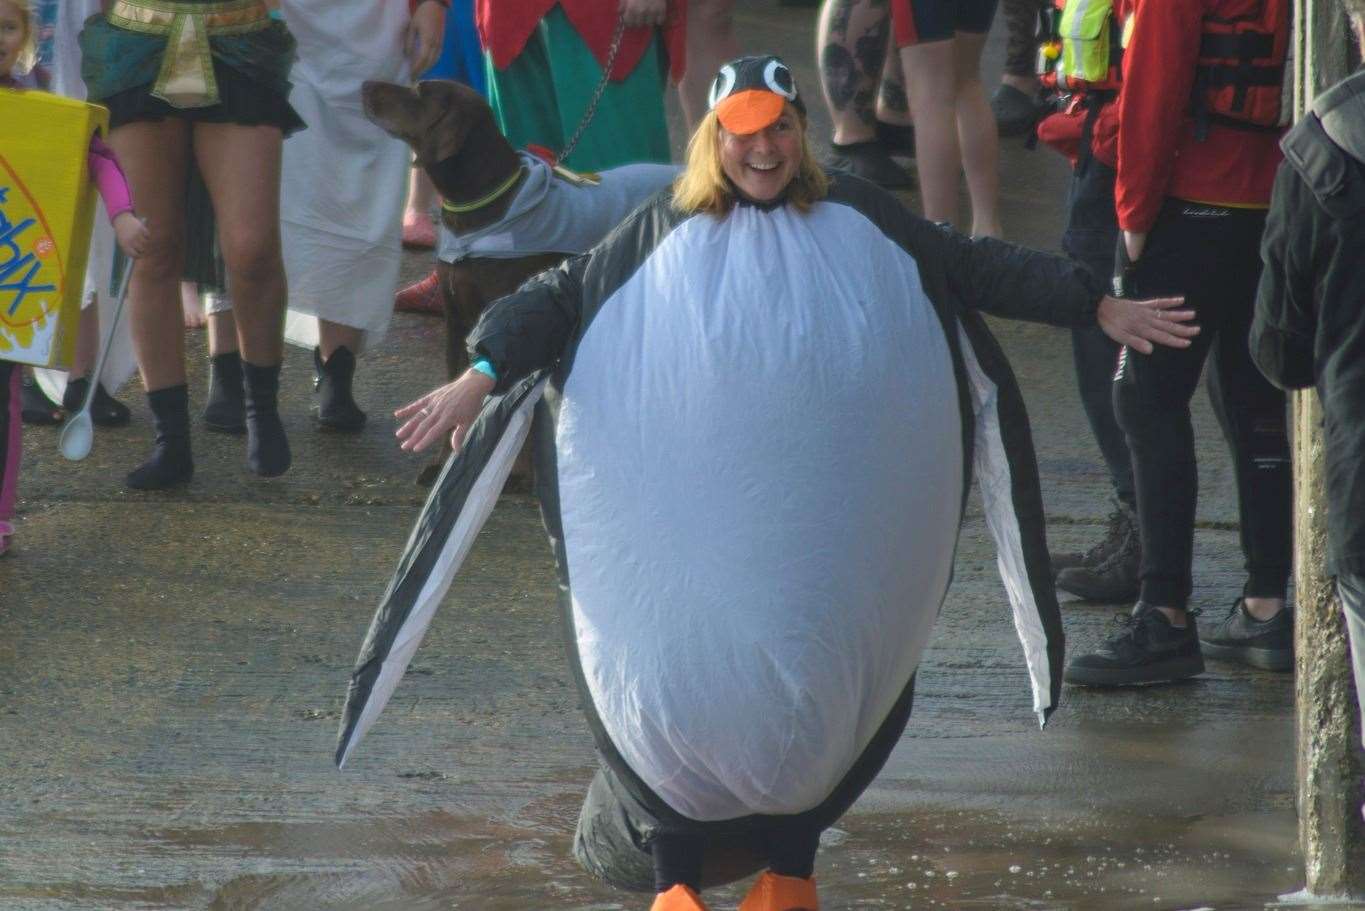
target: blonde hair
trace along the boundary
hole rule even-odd
[[[674,207],[685,213],[705,212],[717,216],[727,215],[737,201],[735,189],[723,171],[720,153],[721,127],[714,111],[709,111],[702,120],[688,143],[685,169],[674,182]],[[802,212],[808,211],[814,203],[827,195],[829,180],[815,158],[807,136],[805,115],[788,106],[798,117],[801,134],[800,164],[786,192],[786,199]]]
[[[37,61],[37,30],[35,26],[35,19],[31,5],[30,0],[0,0],[0,4],[7,4],[17,10],[24,24],[25,33],[24,40],[16,59],[16,66],[20,74],[25,74],[33,70]]]

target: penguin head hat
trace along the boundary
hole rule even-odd
[[[789,67],[776,55],[742,57],[722,65],[712,83],[709,95],[709,108],[715,112],[721,125],[731,133],[750,134],[763,129],[778,119],[787,103],[791,103],[804,117],[806,110]]]

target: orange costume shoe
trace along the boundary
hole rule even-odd
[[[755,883],[739,906],[739,911],[818,911],[819,906],[814,878],[807,879],[777,875],[771,872],[764,872]]]
[[[395,296],[395,309],[404,312],[413,312],[440,315],[444,313],[444,305],[437,272],[433,271],[424,278],[398,291]]]
[[[676,884],[667,891],[658,894],[652,906],[650,911],[708,911],[698,895],[689,887],[682,884]]]

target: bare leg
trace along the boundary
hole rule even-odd
[[[886,54],[876,101],[875,112],[876,120],[889,124],[900,126],[909,126],[913,123],[910,112],[909,100],[900,55],[893,50]]]
[[[405,247],[426,249],[433,247],[437,240],[436,226],[431,216],[431,211],[437,196],[434,186],[422,168],[413,165],[410,169],[408,202],[402,220],[402,241]]]
[[[279,195],[282,135],[277,127],[198,123],[194,129],[194,152],[213,204],[236,324],[246,402],[247,464],[254,473],[268,478],[287,472],[292,460],[287,438],[278,410],[278,384],[283,355],[283,322],[288,295],[281,250]]]
[[[207,316],[208,338],[208,351],[211,356],[238,351],[237,329],[233,311],[229,309],[212,313]]]
[[[184,333],[179,288],[182,273],[185,190],[190,151],[190,131],[188,123],[170,117],[164,121],[128,123],[111,131],[109,142],[119,159],[141,216],[146,219],[151,238],[147,253],[136,261],[129,288],[130,323],[143,385],[149,393],[186,383],[184,356]]]
[[[820,68],[821,87],[833,121],[833,142],[846,145],[873,139],[877,88],[890,31],[889,6],[876,0],[826,0],[821,9],[817,37],[817,52]]]
[[[429,218],[437,196],[435,188],[430,179],[421,167],[413,166],[410,170],[409,193],[404,218],[405,222],[418,215],[425,215]]]
[[[180,294],[185,328],[190,329],[200,328],[205,325],[206,319],[200,299],[198,285],[194,282],[182,281],[180,285]]]
[[[69,376],[72,380],[88,376],[98,355],[100,339],[99,335],[100,323],[97,302],[81,310],[75,351]]]
[[[999,140],[995,120],[987,100],[980,74],[980,62],[986,39],[986,34],[959,32],[955,38],[956,118],[963,166],[972,207],[972,236],[1001,237],[1001,226],[999,208]]]
[[[686,64],[685,73],[678,87],[680,104],[690,133],[707,111],[707,94],[712,80],[722,64],[739,56],[740,50],[733,29],[733,0],[690,0],[687,7]]]
[[[361,329],[325,320],[319,319],[320,352],[324,360],[329,359],[334,351],[339,347],[347,347],[353,354],[358,350],[362,334]]]
[[[899,49],[907,85],[911,86],[910,108],[916,129],[917,164],[924,216],[931,221],[958,224],[958,194],[962,162],[958,139],[955,97],[955,41],[951,39],[912,45]]]
[[[236,322],[239,347],[245,361],[261,366],[280,364],[283,357],[283,320],[287,302],[287,288],[280,246],[279,186],[282,137],[278,127],[201,123],[194,124],[194,153],[212,199]]]

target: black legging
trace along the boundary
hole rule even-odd
[[[650,845],[654,863],[656,891],[662,893],[678,883],[700,892],[705,839],[700,836],[659,832]],[[819,838],[819,830],[796,827],[767,829],[764,835],[769,870],[777,875],[808,879],[813,873]]]
[[[1079,392],[1087,418],[1108,470],[1117,498],[1130,507],[1135,507],[1136,497],[1128,443],[1114,412],[1112,387],[1120,346],[1096,326],[1072,330],[1073,359]],[[1061,244],[1066,253],[1086,267],[1107,286],[1112,276],[1115,247],[1119,232],[1115,211],[1114,191],[1116,175],[1114,170],[1087,152],[1082,153],[1074,171],[1068,194],[1068,220]],[[1082,143],[1088,150],[1088,130]]]
[[[1128,271],[1128,295],[1139,298],[1184,294],[1201,330],[1187,349],[1159,347],[1148,356],[1124,349],[1114,387],[1115,412],[1129,442],[1133,462],[1142,548],[1141,599],[1149,604],[1183,608],[1190,594],[1193,533],[1198,485],[1194,442],[1189,405],[1207,357],[1213,355],[1207,386],[1233,457],[1241,519],[1241,541],[1248,577],[1243,594],[1254,597],[1284,597],[1291,565],[1291,476],[1284,394],[1269,384],[1250,360],[1248,335],[1261,268],[1259,244],[1265,221],[1264,210],[1227,209],[1167,198],[1138,263]]]

